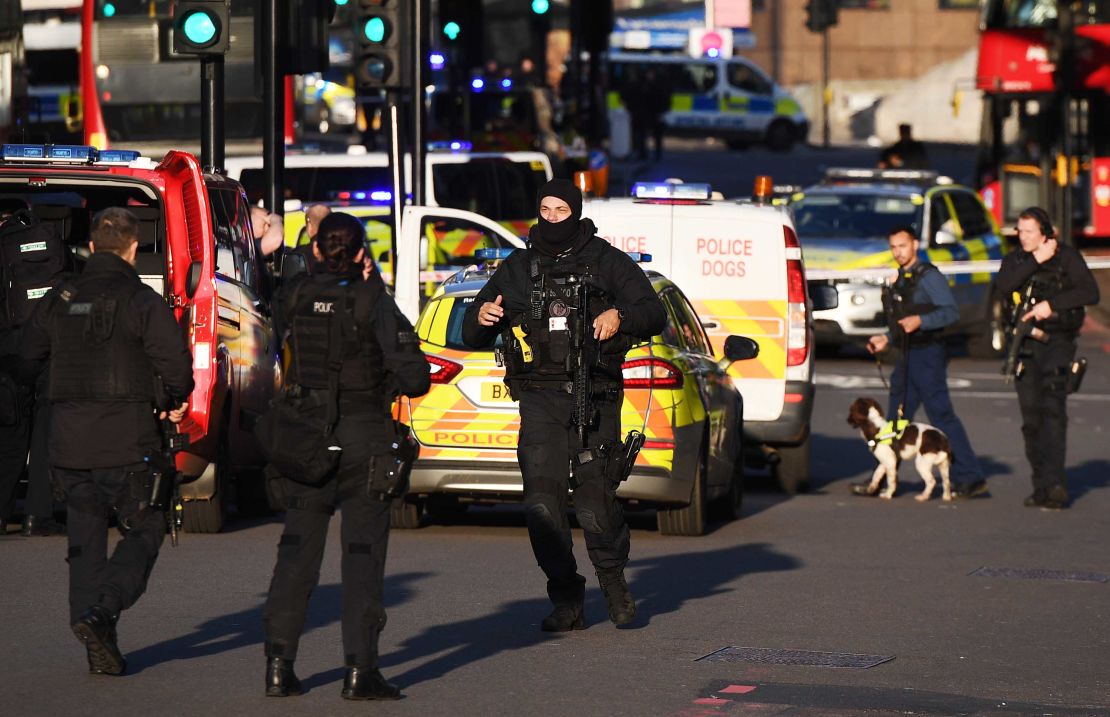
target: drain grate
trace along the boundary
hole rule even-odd
[[[894,656],[779,649],[730,646],[719,650],[697,659],[696,661],[729,662],[741,662],[784,665],[793,665],[861,669],[866,669],[893,660]]]
[[[1065,571],[1045,569],[1024,569],[989,567],[984,566],[977,569],[969,574],[974,576],[1048,580],[1057,580],[1079,582],[1110,583],[1110,575],[1101,573],[1081,571]]]

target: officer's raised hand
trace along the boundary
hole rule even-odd
[[[168,418],[172,423],[177,424],[181,422],[186,414],[188,406],[188,402],[183,402],[179,407],[168,411],[162,411],[159,415],[159,420],[164,420]]]
[[[478,320],[479,324],[483,326],[492,326],[498,323],[504,315],[504,308],[501,306],[503,299],[502,295],[498,295],[494,302],[485,302],[479,311]]]
[[[612,308],[597,316],[593,322],[594,334],[594,340],[604,341],[607,340],[616,334],[621,324],[619,310]]]
[[[1056,255],[1059,246],[1057,240],[1053,237],[1049,237],[1035,249],[1031,252],[1034,258],[1041,265]]]

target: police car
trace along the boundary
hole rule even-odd
[[[955,262],[1001,259],[1010,250],[995,221],[975,191],[925,170],[829,169],[822,183],[794,194],[789,201],[807,265],[814,277],[836,288],[840,298],[836,309],[816,312],[815,325],[818,342],[833,344],[855,342],[886,329],[881,286],[888,276],[875,276],[874,268],[897,268],[889,252],[887,233],[901,224],[913,227],[922,238],[920,258],[936,264],[942,271]],[[993,272],[952,274],[948,279],[960,309],[961,321],[948,332],[969,337],[968,348],[975,354],[990,356],[1003,349],[1003,327],[1000,305],[993,291]]]
[[[265,411],[281,378],[268,310],[268,281],[253,240],[246,197],[240,184],[219,175],[203,172],[195,156],[172,150],[159,162],[127,150],[100,150],[87,146],[7,144],[0,162],[0,200],[6,208],[24,207],[61,240],[73,266],[79,269],[87,252],[90,222],[95,212],[108,207],[126,207],[138,217],[140,235],[136,269],[145,282],[164,296],[185,328],[193,357],[195,388],[189,399],[189,413],[180,428],[190,435],[190,448],[178,456],[180,470],[199,479],[183,486],[185,529],[194,532],[218,532],[224,524],[229,500],[235,495],[240,511],[265,509],[266,501],[260,469],[264,462],[252,433],[253,419]]]
[[[669,106],[663,117],[667,134],[703,137],[709,136],[724,139],[733,149],[741,149],[753,143],[762,143],[774,150],[787,151],[797,142],[807,141],[809,121],[797,100],[769,78],[755,65],[742,57],[720,58],[610,53],[609,58],[611,89],[607,97],[611,124],[614,128],[614,142],[619,137],[627,137],[629,118],[626,102],[639,88],[649,88],[653,95],[660,93],[669,96]],[[615,149],[613,154],[624,154]]]
[[[630,478],[619,486],[617,496],[631,506],[657,508],[658,527],[663,534],[698,535],[704,532],[710,503],[715,503],[728,518],[738,517],[743,494],[742,447],[743,403],[723,364],[713,358],[709,339],[691,304],[676,285],[655,271],[647,274],[668,312],[667,328],[650,342],[631,348],[623,366],[625,394],[622,410],[622,435],[634,428],[647,437]],[[422,450],[411,476],[410,496],[400,512],[393,513],[396,525],[415,528],[423,508],[440,515],[457,511],[461,505],[522,499],[523,491],[516,453],[519,424],[518,410],[503,382],[504,369],[495,363],[494,344],[475,351],[461,342],[464,313],[496,267],[490,262],[461,271],[442,285],[420,313],[415,327],[432,368],[432,388],[426,396],[401,402],[402,419],[409,422]],[[505,257],[514,249],[480,251],[478,258]],[[748,340],[745,351],[732,356],[743,360],[756,353],[756,345]]]

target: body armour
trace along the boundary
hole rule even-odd
[[[118,273],[98,273],[77,278],[60,286],[49,322],[51,337],[51,356],[49,386],[49,398],[53,401],[129,401],[155,403],[155,379],[153,367],[144,350],[142,337],[131,332],[126,318],[130,310],[132,298],[145,287],[137,277],[125,278]]]
[[[927,262],[918,261],[910,270],[900,269],[897,281],[883,293],[883,301],[887,319],[888,328],[895,345],[901,345],[907,336],[897,321],[907,316],[927,314],[936,308],[933,303],[915,303],[914,296],[922,278],[929,272],[939,272],[936,266]],[[909,347],[926,346],[942,340],[943,329],[934,330],[918,330],[909,335]]]
[[[1029,280],[1032,285],[1032,296],[1037,301],[1050,301],[1060,294],[1073,288],[1073,282],[1058,261],[1051,261],[1041,264]],[[1078,307],[1054,313],[1048,319],[1038,322],[1038,327],[1049,333],[1074,333],[1080,329],[1085,319],[1085,307]]]
[[[592,364],[597,362],[598,343],[593,340],[592,320],[610,305],[601,291],[590,283],[590,267],[572,258],[557,260],[532,252],[529,263],[532,284],[529,310],[518,318],[511,327],[502,333],[502,349],[507,378],[557,382],[566,382],[571,380],[571,365],[576,343],[580,343]],[[627,350],[626,338],[619,335],[609,342],[614,345],[610,352],[622,346]],[[576,341],[575,332],[583,332],[582,338]]]
[[[339,320],[342,345],[340,351],[339,386],[340,390],[373,392],[380,389],[384,379],[383,352],[367,325],[380,288],[368,282],[350,282],[344,277],[334,276],[323,282],[308,278],[295,288],[292,316],[290,382],[307,388],[324,389],[328,387],[328,351],[331,320]]]

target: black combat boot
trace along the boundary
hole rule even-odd
[[[93,606],[82,613],[71,626],[73,633],[86,647],[90,674],[122,675],[126,672],[127,664],[126,660],[118,649],[115,625],[117,619],[105,607]]]
[[[636,615],[636,607],[624,576],[623,569],[597,570],[600,587],[607,601],[610,620],[617,626],[628,624],[634,620]]]
[[[548,594],[555,606],[551,614],[544,618],[541,624],[541,630],[545,632],[562,632],[585,629],[583,611],[585,586],[584,579],[579,578],[580,582],[576,582],[569,586],[559,585],[549,580],[548,585]]]
[[[278,657],[267,657],[266,675],[265,680],[266,685],[265,692],[266,696],[282,697],[302,695],[303,691],[302,686],[293,669],[293,661]]]
[[[402,696],[400,689],[395,685],[388,682],[376,667],[372,668],[348,667],[341,693],[342,698],[350,700],[399,700]]]

